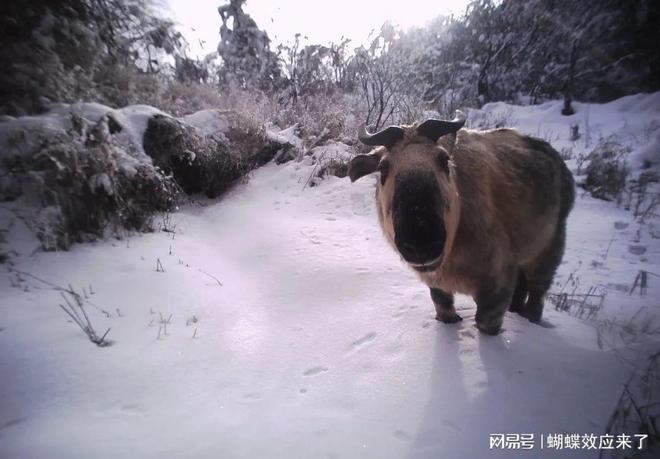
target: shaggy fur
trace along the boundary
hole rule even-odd
[[[376,199],[380,224],[389,242],[396,248],[392,212],[397,176],[423,171],[433,171],[442,197],[441,212],[444,218],[446,237],[441,263],[431,268],[412,265],[430,291],[440,321],[453,322],[460,320],[453,307],[453,292],[471,295],[477,304],[476,325],[486,333],[494,334],[500,330],[505,311],[509,308],[538,323],[541,319],[544,296],[551,284],[555,271],[563,256],[566,220],[574,201],[574,185],[572,176],[557,152],[547,142],[519,134],[516,130],[502,129],[480,132],[464,129],[441,138],[435,143],[417,133],[416,125],[405,127],[405,137],[389,148],[380,147],[370,153],[354,158],[348,171],[352,181],[387,165],[387,179],[378,183]]]

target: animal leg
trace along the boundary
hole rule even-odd
[[[502,325],[505,313],[511,303],[513,295],[513,289],[505,287],[489,287],[479,291],[475,297],[475,301],[477,305],[476,322],[477,328],[484,333],[491,335],[495,335],[499,333]]]
[[[521,314],[523,313],[525,303],[528,294],[526,278],[521,269],[518,275],[515,289],[511,303],[509,307],[509,311],[514,312]]]
[[[526,275],[529,294],[526,305],[521,315],[527,318],[534,323],[539,323],[542,317],[544,305],[544,299],[545,295],[551,286],[556,269],[560,263],[563,255],[565,242],[565,228],[560,226],[549,246],[544,250],[532,269],[527,269]]]
[[[445,323],[455,323],[461,321],[462,319],[455,311],[453,294],[445,292],[439,289],[430,288],[430,294],[436,310],[436,319]]]

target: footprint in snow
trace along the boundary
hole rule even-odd
[[[410,434],[402,430],[395,430],[392,435],[396,438],[402,440],[406,441],[410,441],[412,437],[411,436]]]
[[[7,428],[14,426],[23,422],[28,418],[16,418],[5,422],[2,424],[0,424],[0,431],[1,431]]]
[[[313,376],[328,371],[327,367],[320,366],[316,366],[308,369],[302,374],[305,376]]]
[[[250,392],[248,393],[244,393],[242,396],[242,400],[246,402],[251,402],[258,401],[261,399],[261,395],[258,393],[254,392]]]
[[[418,308],[418,306],[414,305],[403,305],[398,308],[398,311],[392,314],[393,319],[394,318],[400,318],[404,316],[410,311],[414,310]],[[403,294],[395,291],[394,294],[398,296],[403,296]]]
[[[351,344],[351,348],[354,349],[359,348],[374,340],[376,338],[377,334],[378,333],[373,332],[369,332],[371,333],[368,333],[362,337],[356,340]]]
[[[462,330],[460,333],[461,336],[465,338],[470,338],[474,339],[475,337],[474,333],[470,330]]]
[[[462,431],[462,429],[456,424],[450,420],[445,418],[443,418],[442,421],[442,423],[452,428],[458,432]]]
[[[147,412],[146,408],[136,403],[130,403],[121,406],[120,411],[125,414],[134,415],[138,415],[143,414]]]

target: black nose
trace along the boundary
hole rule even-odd
[[[435,260],[442,254],[444,243],[444,239],[435,239],[431,240],[410,242],[399,240],[399,238],[395,238],[395,243],[399,251],[405,260],[409,262],[421,264],[430,262]]]
[[[392,203],[393,210],[392,214],[395,238],[395,244],[402,257],[408,262],[418,264],[426,264],[435,260],[442,255],[446,236],[442,211],[442,200],[437,180],[431,172],[415,171],[397,177],[396,185]]]

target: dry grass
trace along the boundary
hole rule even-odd
[[[95,294],[91,284],[87,287],[83,287],[82,293],[75,289],[69,284],[66,288],[43,279],[30,273],[14,269],[10,267],[10,282],[13,287],[18,288],[24,291],[30,291],[30,286],[27,280],[30,279],[38,284],[32,288],[38,289],[41,288],[57,291],[65,303],[57,304],[85,334],[91,342],[95,344],[99,347],[107,347],[113,344],[113,341],[106,339],[111,329],[109,328],[102,334],[98,333],[94,327],[87,312],[88,307],[94,309],[99,313],[103,314],[106,318],[110,318],[112,314],[91,301],[90,297]],[[122,316],[117,307],[117,318]]]

